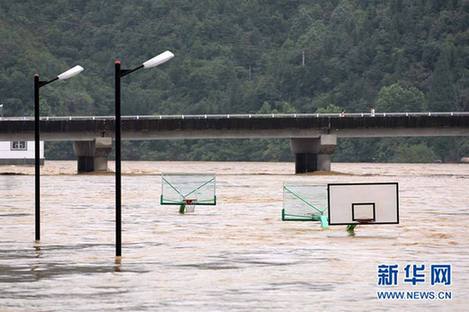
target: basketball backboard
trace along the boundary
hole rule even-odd
[[[399,206],[398,183],[343,183],[341,184],[328,184],[327,188],[328,198],[328,217],[330,225],[368,224],[399,224]]]
[[[169,174],[161,174],[161,180],[162,188],[160,201],[161,205],[216,205],[216,177],[212,174],[197,174],[175,173]]]
[[[282,221],[321,221],[323,228],[327,228],[327,220],[325,214],[327,207],[327,189],[325,185],[292,184],[284,184],[283,189],[283,198]]]

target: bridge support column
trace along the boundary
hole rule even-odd
[[[78,161],[77,164],[77,172],[80,173],[84,172],[103,171],[108,171],[107,160],[108,156],[112,149],[112,138],[108,137],[101,137],[91,141],[74,141],[74,150],[77,156]]]
[[[331,171],[331,156],[335,150],[337,139],[336,135],[322,135],[318,138],[292,138],[290,143],[292,152],[295,154],[295,173],[304,173],[316,171]]]

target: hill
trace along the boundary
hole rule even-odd
[[[120,57],[124,66],[134,66],[168,48],[176,54],[175,59],[156,70],[142,72],[125,78],[122,101],[124,114],[172,114],[219,113],[368,111],[373,106],[378,111],[469,111],[469,2],[460,0],[380,1],[362,0],[308,1],[298,0],[254,1],[188,0],[86,1],[72,0],[47,2],[2,0],[0,4],[0,98],[7,116],[32,115],[32,76],[38,71],[42,77],[52,77],[78,63],[87,69],[80,77],[63,83],[52,84],[41,91],[41,113],[49,115],[96,115],[113,114],[113,60]],[[266,140],[229,141],[127,142],[123,148],[123,158],[130,159],[259,160],[291,160],[288,141]],[[417,139],[341,140],[334,159],[344,161],[452,161],[469,154],[468,139]],[[74,158],[70,143],[48,143],[46,150],[46,158]]]

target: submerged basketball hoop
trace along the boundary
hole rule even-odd
[[[186,213],[192,213],[195,211],[196,199],[184,199],[183,202],[184,203],[180,205],[179,213],[183,214]]]
[[[182,214],[195,211],[195,206],[200,205],[216,205],[216,179],[215,175],[205,174],[185,174],[174,173],[170,174],[162,174],[161,177],[162,188],[160,200],[160,205],[175,205],[179,206],[179,212]]]
[[[325,185],[315,185],[293,184],[284,184],[283,189],[283,198],[282,221],[319,221],[323,229],[328,228],[328,221],[325,212],[327,208],[327,190]]]
[[[327,188],[328,196],[328,217],[330,225],[356,225],[361,224],[365,225],[388,224],[399,224],[399,206],[398,183],[392,183],[350,183],[328,184]]]
[[[340,184],[328,184],[327,188],[328,196],[328,217],[330,225],[347,225],[346,231],[352,236],[355,236],[355,228],[359,225],[399,224],[399,206],[398,183],[342,183]]]
[[[398,183],[342,183],[338,184],[316,185],[284,185],[283,189],[284,201],[283,199],[282,221],[320,221],[323,228],[327,228],[330,225],[346,225],[348,233],[352,233],[357,225],[399,224],[399,206]],[[325,212],[327,209],[327,217]]]

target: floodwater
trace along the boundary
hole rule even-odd
[[[469,164],[333,164],[333,170],[344,174],[326,175],[293,175],[294,163],[209,162],[123,162],[123,257],[119,264],[114,257],[114,175],[75,175],[75,162],[48,162],[42,172],[42,241],[34,243],[34,185],[33,168],[0,167],[0,172],[21,173],[26,175],[0,175],[0,311],[236,311],[401,311],[467,311],[469,291]],[[282,186],[284,182],[304,183],[373,182],[400,182],[400,225],[358,226],[355,236],[348,236],[343,225],[322,230],[318,222],[281,222],[280,215],[282,204]],[[160,172],[217,173],[217,206],[197,207],[194,214],[178,215],[178,206],[160,206]],[[452,285],[430,285],[429,281],[415,285],[403,284],[403,267],[408,264],[452,264]],[[377,300],[376,291],[402,289],[414,291],[451,291],[452,300]],[[378,264],[399,264],[398,286],[386,287],[377,284],[377,268]]]

